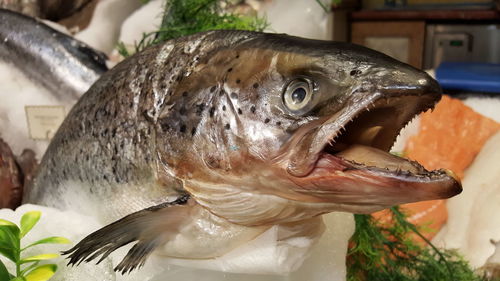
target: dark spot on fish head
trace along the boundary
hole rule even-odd
[[[183,97],[187,97],[188,96],[188,92],[186,91],[185,90],[182,94]]]
[[[224,111],[226,111],[226,106],[224,104],[222,107],[223,112]]]
[[[201,116],[205,108],[205,104],[201,103],[202,104],[198,104],[196,107],[196,114],[199,116]]]
[[[229,72],[230,72],[234,69],[230,68],[226,71]]]
[[[216,89],[217,87],[216,86],[212,86],[210,89],[210,92],[213,93]]]
[[[238,95],[234,92],[233,91],[230,95],[231,99],[237,99],[238,97]]]
[[[241,108],[238,108],[237,111],[240,116],[242,113],[242,112]]]
[[[186,115],[186,109],[183,105],[179,110],[179,114],[182,115]]]
[[[267,117],[264,121],[264,123],[269,123],[270,121],[269,117],[268,119]]]
[[[209,111],[209,116],[212,117],[214,116],[215,111],[215,107],[211,107]]]
[[[255,83],[252,85],[254,89],[257,89],[259,86],[259,84],[257,83]]]
[[[242,81],[240,79],[236,79],[236,83],[238,84]]]
[[[179,131],[182,133],[185,133],[186,131],[186,125],[185,124],[181,124]]]
[[[256,108],[255,105],[252,105],[250,109],[251,112],[254,113],[256,112]]]
[[[162,131],[166,132],[167,131],[170,129],[170,125],[168,123],[168,118],[164,118],[166,119],[161,119],[160,122],[160,124]]]
[[[226,123],[228,124],[224,124],[226,125],[224,126],[226,130],[230,129],[230,124]]]

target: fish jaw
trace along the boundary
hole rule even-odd
[[[299,187],[293,191],[317,197],[322,202],[334,202],[341,205],[336,207],[342,210],[357,213],[370,213],[399,204],[436,199],[443,199],[457,195],[461,190],[460,182],[450,170],[426,171],[422,168],[419,174],[399,169],[394,170],[373,166],[368,166],[325,153],[320,156],[315,169],[305,177],[291,179]],[[396,160],[391,162],[406,164],[411,162],[404,160]],[[411,164],[417,166],[416,162]]]
[[[357,213],[368,213],[399,204],[421,201],[448,198],[459,194],[462,190],[459,179],[450,171],[444,170],[428,171],[416,162],[392,155],[388,153],[400,131],[415,115],[432,108],[441,96],[441,90],[436,81],[423,72],[408,68],[395,77],[383,77],[377,85],[354,89],[344,107],[333,115],[317,120],[317,125],[296,134],[285,147],[288,151],[286,168],[290,178],[297,186],[293,191],[317,198],[321,202],[337,203],[336,208],[342,210]]]

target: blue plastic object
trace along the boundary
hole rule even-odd
[[[475,92],[500,93],[500,64],[481,63],[449,62],[442,62],[436,71],[436,78],[443,89],[450,89],[455,90]]]

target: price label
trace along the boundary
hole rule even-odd
[[[30,138],[36,140],[49,140],[52,138],[63,121],[66,115],[64,106],[25,106],[25,109],[27,120]]]

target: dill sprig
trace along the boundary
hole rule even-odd
[[[427,239],[420,233],[416,226],[407,221],[406,217],[397,206],[390,209],[392,220],[390,224],[380,223],[369,215],[355,215],[356,229],[351,239],[347,259],[348,281],[448,281],[486,281],[486,277],[475,273],[468,263],[456,251],[448,250],[439,250]],[[414,233],[426,242],[427,247],[415,242],[411,237],[410,233]]]
[[[204,31],[224,29],[229,30],[240,30],[263,31],[268,25],[266,19],[255,16],[246,16],[230,12],[226,9],[230,4],[228,0],[169,0],[165,6],[161,25],[158,30],[150,33],[144,34],[140,41],[135,43],[134,52],[139,52],[148,46],[156,44],[172,39]],[[122,41],[118,45],[118,52],[125,57],[132,55]]]

